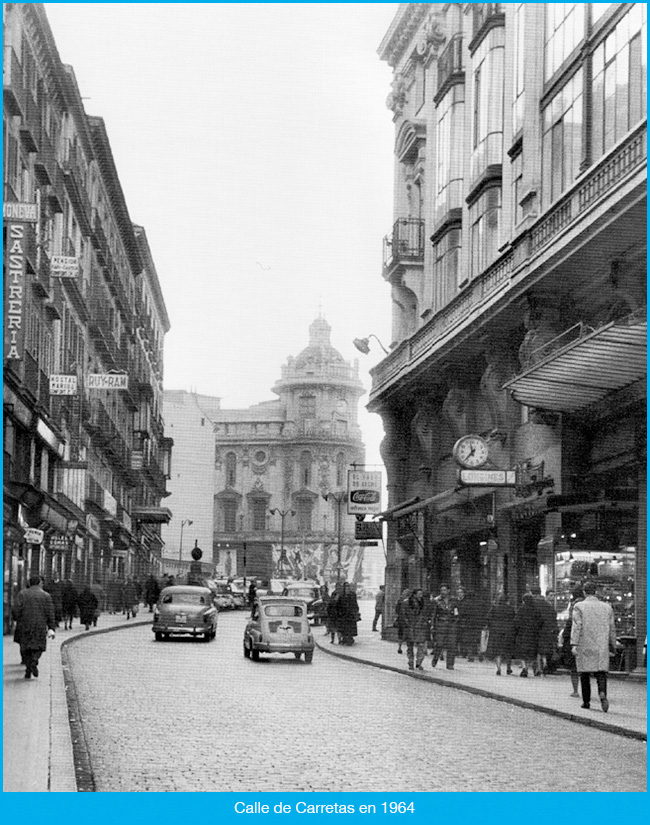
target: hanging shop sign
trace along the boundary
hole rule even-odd
[[[98,518],[94,515],[89,513],[90,514],[86,514],[86,529],[89,534],[93,537],[99,539],[100,537],[100,523]]]
[[[49,550],[54,553],[65,553],[69,546],[69,538],[65,535],[59,533],[55,533],[49,537]]]
[[[25,532],[23,537],[25,542],[28,544],[42,544],[44,537],[44,531],[39,529],[33,528],[28,528]]]
[[[348,474],[348,514],[360,515],[377,514],[381,511],[382,472],[378,471],[364,471],[350,470]]]
[[[36,223],[38,219],[37,203],[7,202],[3,204],[3,219],[9,221],[17,221],[23,223]]]
[[[128,390],[128,374],[115,374],[110,373],[106,374],[88,374],[86,383],[87,389],[114,390]]]
[[[475,470],[464,469],[459,471],[458,475],[459,483],[465,486],[484,486],[493,487],[497,486],[510,487],[516,486],[516,474],[515,470],[485,470],[481,469]]]
[[[79,267],[79,262],[77,257],[55,255],[50,258],[50,272],[53,277],[62,278],[77,278]]]
[[[26,282],[27,278],[25,260],[25,223],[11,222],[7,224],[7,264],[4,295],[4,360],[22,360],[24,356],[25,326],[25,304]]]
[[[50,396],[60,396],[64,395],[68,396],[77,395],[78,389],[78,380],[76,375],[58,374],[50,375],[49,386]]]
[[[355,540],[373,540],[382,538],[382,523],[374,521],[357,521],[355,524]]]

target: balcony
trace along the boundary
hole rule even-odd
[[[383,272],[384,278],[388,279],[397,268],[405,264],[422,264],[424,257],[424,221],[416,218],[399,218],[393,226],[392,232],[383,239]]]
[[[5,45],[3,51],[3,102],[12,116],[23,116],[25,105],[25,91],[23,83],[22,68],[13,47],[9,45]]]
[[[436,104],[442,99],[450,87],[456,83],[464,82],[463,43],[463,39],[462,34],[456,34],[450,40],[438,59],[438,77],[437,90],[433,100]]]
[[[470,52],[474,52],[489,30],[497,26],[505,26],[505,21],[504,4],[498,3],[471,3],[472,21],[472,40],[469,45]]]
[[[84,234],[90,235],[92,231],[91,220],[92,210],[89,198],[85,188],[84,178],[79,150],[70,148],[68,157],[62,164],[66,187],[71,200],[75,208],[75,212]]]

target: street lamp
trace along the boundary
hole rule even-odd
[[[343,503],[347,501],[347,492],[331,493],[323,494],[323,498],[327,501],[331,500],[335,502],[337,506],[337,568],[336,575],[337,585],[340,581],[341,571],[342,536],[342,519],[341,508]]]
[[[291,510],[281,510],[277,508],[269,509],[269,513],[273,515],[280,515],[281,519],[281,539],[280,562],[280,576],[282,579],[284,572],[284,564],[286,557],[284,547],[284,522],[287,515],[295,516],[295,511]]]
[[[389,354],[388,350],[384,346],[376,335],[372,334],[365,338],[357,338],[353,339],[353,344],[355,348],[364,354],[369,354],[370,350],[369,339],[374,338],[377,342],[385,354]]]
[[[182,561],[182,555],[183,535],[184,525],[192,525],[193,521],[189,519],[183,519],[181,522],[180,532],[179,553],[179,562]]]

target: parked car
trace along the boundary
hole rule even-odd
[[[163,589],[154,610],[152,628],[156,641],[163,641],[173,635],[189,635],[195,637],[201,636],[208,642],[216,637],[218,613],[213,601],[213,596],[209,588],[189,585],[175,585]]]
[[[307,616],[307,609],[304,601],[293,597],[273,596],[256,597],[250,619],[246,625],[243,640],[243,652],[245,657],[258,661],[260,653],[293,653],[298,660],[303,654],[306,663],[311,663],[313,658],[314,642]]]
[[[203,584],[210,589],[213,595],[213,599],[215,604],[220,611],[235,609],[236,605],[234,595],[228,582],[211,579],[204,579]]]
[[[308,618],[311,622],[316,623],[320,612],[317,603],[321,599],[319,586],[314,582],[306,580],[302,581],[295,580],[287,582],[282,592],[282,595],[301,599],[307,604],[307,612]]]

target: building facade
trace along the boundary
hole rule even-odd
[[[267,564],[270,577],[312,578],[330,584],[342,579],[362,583],[363,550],[354,539],[354,516],[347,515],[347,473],[353,464],[363,465],[364,450],[357,418],[359,397],[365,392],[358,376],[358,364],[346,362],[330,342],[331,327],[323,318],[316,319],[309,328],[309,344],[298,356],[289,358],[272,390],[279,398],[242,410],[222,410],[214,414],[215,464],[213,553],[217,573],[222,576],[261,575]]]
[[[174,458],[168,488],[170,494],[169,505],[173,515],[171,521],[163,527],[162,533],[165,544],[164,571],[175,576],[187,574],[192,559],[191,552],[196,544],[203,552],[202,562],[211,565],[214,522],[214,488],[215,458],[214,419],[220,408],[220,399],[185,391],[164,390],[164,417],[166,429],[174,443]]]
[[[42,3],[3,4],[3,261],[4,307],[3,439],[4,631],[9,630],[12,601],[31,573],[70,578],[77,584],[119,576],[139,576],[160,568],[161,545],[159,524],[171,515],[160,503],[165,494],[171,444],[165,436],[161,412],[163,338],[170,325],[144,230],[131,224],[103,120],[86,115],[72,68],[61,63]]]
[[[646,365],[646,13],[644,4],[402,4],[378,51],[395,71],[388,102],[395,126],[394,226],[384,240],[383,276],[391,285],[393,312],[392,352],[374,369],[369,409],[381,415],[385,431],[382,451],[388,474],[387,619],[400,589],[418,584],[434,591],[443,581],[473,589],[489,602],[503,589],[516,604],[531,584],[555,589],[558,613],[566,606],[572,584],[596,576],[615,611],[618,634],[642,651],[646,632]],[[479,434],[490,451],[483,469],[498,473],[466,475],[460,485],[453,447],[466,434]],[[491,479],[499,485],[477,486]]]

